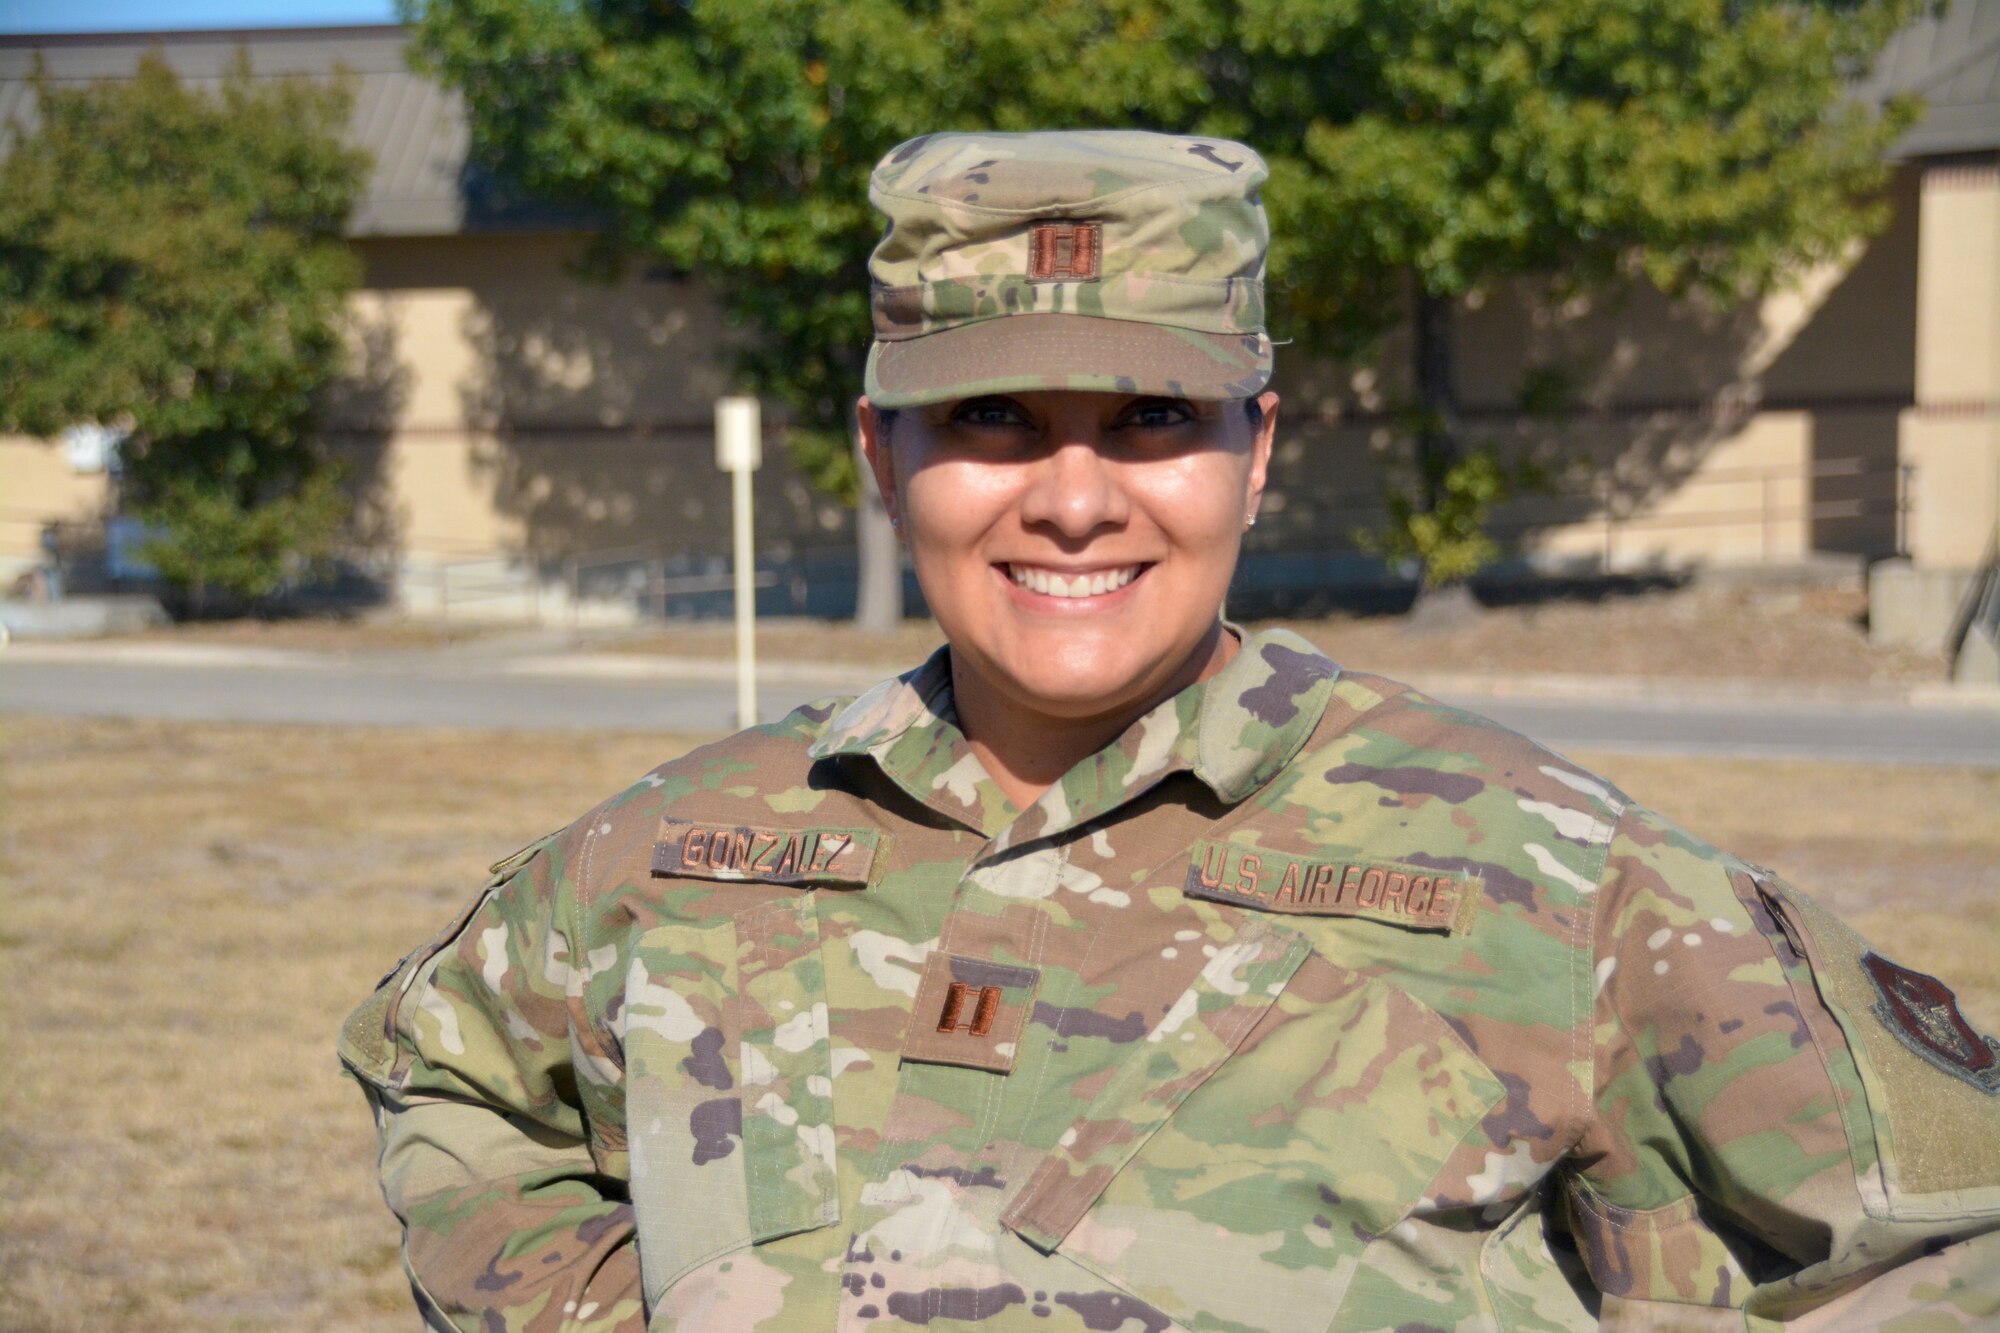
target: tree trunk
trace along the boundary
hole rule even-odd
[[[1455,349],[1453,319],[1454,301],[1419,290],[1415,306],[1414,376],[1417,399],[1423,418],[1417,441],[1417,461],[1420,484],[1420,505],[1422,512],[1434,512],[1442,495],[1445,475],[1457,461],[1461,426],[1454,384]]]
[[[855,626],[864,633],[885,635],[896,631],[904,615],[901,548],[869,469],[863,461],[860,467],[860,495],[855,522],[858,563]]]

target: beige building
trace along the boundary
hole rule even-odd
[[[1473,432],[1566,460],[1558,491],[1509,507],[1497,527],[1525,563],[1582,571],[1878,562],[1891,631],[1936,638],[1991,544],[2000,507],[2000,0],[1964,0],[1899,37],[1864,95],[1913,90],[1930,101],[1926,121],[1897,148],[1890,227],[1847,259],[1746,311],[1675,308],[1647,291],[1555,305],[1526,288],[1496,294],[1462,316],[1459,394]],[[723,349],[731,335],[700,285],[675,273],[637,270],[610,288],[574,276],[589,220],[512,197],[471,165],[458,101],[406,67],[399,28],[366,28],[0,39],[0,123],[33,124],[32,60],[58,83],[123,76],[155,44],[189,80],[213,80],[241,46],[260,75],[351,70],[358,90],[352,135],[377,161],[351,233],[368,275],[354,306],[355,372],[332,411],[328,439],[350,459],[364,503],[364,535],[399,601],[412,609],[487,614],[563,611],[572,582],[602,592],[647,568],[681,574],[722,567],[728,548],[728,488],[710,447],[711,400],[730,389]],[[1280,360],[1287,405],[1274,490],[1245,562],[1245,581],[1294,600],[1374,570],[1353,535],[1379,518],[1378,464],[1404,358],[1389,348],[1379,375]],[[774,447],[757,479],[760,552],[779,572],[768,606],[839,613],[851,596],[851,517],[811,492]],[[74,449],[0,436],[0,578],[35,560],[50,522],[92,524],[114,503],[110,478]],[[1565,383],[1552,409],[1524,411],[1524,385]]]

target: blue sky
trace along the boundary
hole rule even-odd
[[[92,31],[152,31],[188,28],[217,28],[342,25],[394,22],[396,0],[0,0],[0,34]]]

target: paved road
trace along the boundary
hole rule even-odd
[[[0,656],[0,711],[89,716],[227,721],[709,733],[729,729],[734,723],[734,690],[725,680],[634,676],[643,663],[627,663],[632,670],[594,676],[530,673],[565,671],[560,661],[449,661],[418,655],[302,665],[296,656],[279,665],[61,658],[12,651]],[[1497,697],[1446,687],[1445,696],[1559,749],[2000,766],[2000,709],[1866,704],[1852,701],[1578,699]],[[770,717],[817,697],[854,691],[863,677],[831,670],[824,680],[799,679],[797,671],[763,686],[762,709]]]
[[[221,721],[499,728],[534,730],[601,729],[619,731],[709,733],[732,729],[736,707],[734,685],[714,682],[605,680],[496,674],[447,675],[418,671],[204,667],[83,663],[28,663],[0,661],[0,711],[85,716]],[[772,718],[840,689],[802,684],[764,684],[760,691],[760,711]]]
[[[2000,769],[2000,710],[1897,706],[1860,708],[1850,704],[1719,704],[1499,699],[1452,694],[1448,700],[1476,710],[1557,750],[1595,749],[1615,752],[1816,759],[1859,762],[1951,764]]]

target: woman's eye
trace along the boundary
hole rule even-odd
[[[952,413],[951,419],[956,424],[987,428],[1023,425],[1025,418],[1017,407],[1004,399],[975,399],[962,404]]]
[[[1174,426],[1195,419],[1192,406],[1183,400],[1169,399],[1140,401],[1126,410],[1123,423],[1143,429],[1159,429]]]

